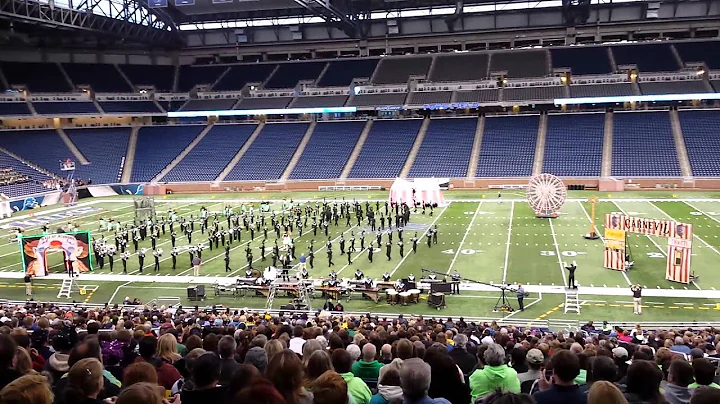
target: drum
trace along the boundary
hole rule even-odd
[[[396,290],[392,289],[386,289],[387,303],[392,304],[397,304],[398,302],[398,293]]]
[[[402,292],[399,294],[402,305],[408,305],[409,302],[410,304],[411,297],[411,293],[409,292]]]
[[[410,301],[411,299],[411,303],[419,303],[420,291],[421,290],[415,289],[411,289],[407,291],[411,294]]]

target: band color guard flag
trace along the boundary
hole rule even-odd
[[[682,223],[673,221],[625,216],[617,213],[606,214],[605,223],[606,229],[635,233],[666,238],[668,239],[668,251],[663,253],[667,256],[666,271],[666,279],[677,282],[684,283],[690,283],[690,268],[692,248],[693,229],[691,224]],[[606,255],[608,249],[606,245]]]

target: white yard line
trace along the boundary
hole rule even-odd
[[[561,273],[563,280],[563,285],[566,286],[568,285],[567,280],[565,273],[565,268],[562,261],[562,257],[559,248],[552,220],[554,219],[548,218],[555,248]]]
[[[452,201],[447,203],[447,205],[442,212],[440,212],[427,228],[420,238],[421,239],[425,236],[430,229],[432,229],[435,224],[440,218],[448,209],[451,205]],[[411,254],[406,254],[390,273],[391,278],[394,274],[400,267],[404,262]]]
[[[446,273],[450,274],[463,246],[464,243],[471,230],[478,213],[484,202],[480,202],[473,215],[469,224],[466,229],[466,231],[462,238],[460,243],[457,248],[452,260],[451,261],[449,268]]]
[[[538,294],[538,298],[523,307],[526,309],[541,301],[542,299],[542,294],[540,291]],[[516,310],[501,319],[501,321],[509,318],[522,311]]]
[[[689,202],[685,201],[683,202],[698,212],[699,212],[711,219],[719,223],[720,223],[720,219],[716,218],[712,216],[700,209],[695,206]]]
[[[511,208],[507,240],[506,244],[506,248],[504,260],[503,275],[501,284],[506,284],[507,272],[508,269],[509,255],[511,237],[512,233],[512,224],[514,212],[514,208],[515,202],[511,202]]]
[[[125,283],[121,285],[120,285],[116,288],[114,292],[109,299],[107,303],[110,304],[112,304],[112,302],[116,296],[119,292],[121,288],[130,284],[134,282],[133,281],[129,281]]]
[[[599,237],[601,241],[605,244],[605,240],[598,228],[597,225],[593,225],[593,228],[596,233]],[[578,203],[581,207],[586,216],[591,223],[593,222],[584,206],[582,202],[578,201]],[[627,271],[620,271],[626,281],[628,285],[632,285],[632,284],[626,272]]]
[[[703,239],[694,233],[693,236],[697,239],[707,247],[719,255],[720,255],[720,251],[719,251],[714,247],[708,243]],[[676,219],[671,216],[664,211],[653,203],[651,202],[647,202],[660,212],[672,220],[676,221]],[[690,282],[699,289],[701,289],[698,284],[694,281]],[[692,207],[695,209],[697,208]]]

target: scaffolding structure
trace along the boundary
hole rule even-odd
[[[136,223],[140,223],[149,219],[154,222],[156,221],[156,217],[155,202],[154,197],[143,196],[139,197],[134,197],[134,207],[135,219]]]
[[[66,206],[72,206],[76,204],[78,198],[76,185],[74,177],[75,169],[75,163],[69,159],[61,163],[60,171],[64,172],[66,173],[65,184],[63,188],[63,194],[62,199]]]

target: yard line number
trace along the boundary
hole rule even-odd
[[[464,250],[460,250],[460,254],[466,255],[470,255],[485,252],[481,250],[467,249],[462,249]],[[447,254],[455,254],[457,250],[451,249],[447,249],[449,250],[443,250],[442,253]]]
[[[579,255],[584,255],[588,253],[584,252],[568,251],[563,251],[562,250],[561,255],[567,257],[575,257]],[[556,256],[556,252],[554,251],[540,251],[540,255],[543,256]]]

